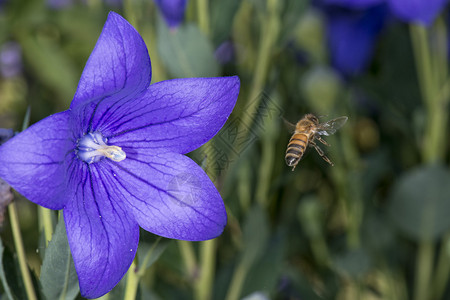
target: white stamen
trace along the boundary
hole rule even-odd
[[[106,140],[101,133],[97,132],[89,133],[78,140],[77,154],[80,159],[90,164],[91,163],[98,162],[102,157],[106,157],[114,161],[119,162],[126,158],[126,154],[121,147],[112,145],[111,146],[106,144]]]

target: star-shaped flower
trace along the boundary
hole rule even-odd
[[[50,209],[63,210],[68,238],[79,280],[82,296],[90,298],[98,297],[110,291],[124,275],[135,256],[139,238],[139,226],[148,231],[169,238],[197,241],[214,238],[221,234],[226,223],[226,212],[220,194],[203,170],[184,154],[196,149],[214,136],[224,124],[235,105],[239,91],[238,77],[174,79],[150,85],[151,73],[150,59],[143,40],[133,27],[118,14],[110,12],[100,37],[85,67],[73,100],[68,110],[49,116],[13,138],[0,147],[0,177],[28,199]]]

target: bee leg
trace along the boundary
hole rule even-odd
[[[316,136],[315,138],[321,142],[323,144],[327,146],[329,146],[331,145],[327,143],[320,135],[316,135]]]
[[[334,166],[334,165],[328,157],[324,154],[323,150],[319,147],[317,145],[313,140],[311,143],[310,141],[310,145],[313,146],[320,156],[327,162],[332,166]]]

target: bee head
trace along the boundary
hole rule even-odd
[[[320,123],[319,122],[319,120],[315,115],[311,114],[307,114],[306,117],[307,119],[316,124]]]

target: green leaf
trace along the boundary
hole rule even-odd
[[[354,278],[361,277],[369,271],[371,267],[371,261],[370,257],[366,251],[362,249],[357,249],[348,251],[338,256],[333,259],[335,269],[344,276],[350,276]]]
[[[13,291],[18,292],[13,286],[10,286],[8,279],[6,274],[9,274],[9,277],[14,274],[15,274],[15,270],[14,269],[10,270],[9,266],[3,263],[6,262],[10,263],[14,261],[10,259],[6,259],[6,254],[4,257],[4,253],[5,249],[3,245],[1,238],[0,240],[0,256],[1,260],[0,269],[0,277],[4,291],[8,299],[18,299],[14,294],[13,296]]]
[[[261,291],[268,292],[269,294],[275,290],[278,281],[280,277],[280,274],[283,269],[283,256],[285,252],[286,240],[285,236],[279,235],[271,239],[270,242],[265,245],[263,255],[258,263],[254,264],[246,277],[241,295],[248,295],[255,291]]]
[[[260,206],[256,205],[250,211],[247,216],[246,222],[243,229],[243,238],[244,244],[242,258],[242,262],[248,265],[253,264],[262,254],[268,239],[268,221],[265,213]]]
[[[408,173],[400,178],[395,185],[390,196],[390,204],[388,210],[390,218],[399,229],[413,239],[417,241],[437,239],[450,229],[450,219],[447,214],[450,210],[450,171],[442,166],[429,166],[419,168]]]
[[[1,258],[0,275],[1,282],[6,294],[10,300],[23,299],[27,299],[27,293],[20,268],[20,267],[16,253],[13,253],[3,246],[2,242],[0,242],[0,256]],[[27,267],[33,286],[34,290],[38,299],[42,299],[43,297],[40,290],[39,283],[36,277],[34,272]]]
[[[19,34],[20,43],[26,60],[33,70],[35,77],[40,79],[43,83],[55,91],[61,98],[66,100],[68,105],[70,102],[76,89],[78,78],[78,72],[71,61],[64,52],[62,48],[53,40],[46,38],[40,38],[38,39],[32,35],[27,33]]]
[[[225,1],[219,0],[213,0],[211,4],[211,25],[213,33],[213,37],[214,41],[217,45],[225,41],[231,36],[231,32],[233,25],[234,16],[239,8],[241,1],[237,0],[229,0]]]
[[[248,2],[255,6],[256,9],[260,12],[265,12],[266,8],[267,4],[266,6],[266,1],[262,0],[249,0]]]
[[[68,242],[63,218],[61,217],[58,223],[54,234],[45,253],[45,256],[41,270],[41,283],[45,296],[49,299],[74,299],[77,295],[79,291],[79,287],[78,280]]]
[[[141,243],[138,248],[138,256],[140,264],[139,269],[146,269],[152,266],[164,252],[169,244],[170,240],[165,240],[161,241],[159,237],[155,242],[151,243]]]
[[[162,61],[172,75],[179,78],[190,77],[210,77],[217,76],[219,72],[219,67],[214,55],[214,50],[211,43],[194,24],[189,24],[181,26],[174,30],[170,30],[161,19],[158,22],[158,35],[157,39],[158,47],[158,51]]]

